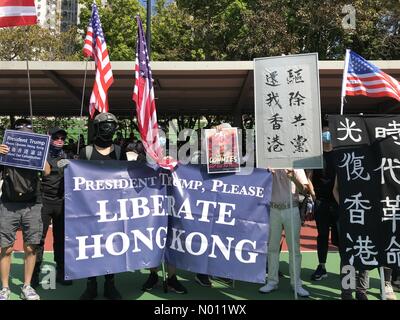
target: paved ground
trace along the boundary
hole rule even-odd
[[[257,292],[261,285],[236,281],[234,287],[218,282],[213,282],[213,288],[205,288],[198,285],[194,280],[194,274],[187,272],[180,271],[179,275],[183,283],[190,292],[186,295],[180,295],[173,293],[164,293],[161,286],[156,288],[150,293],[144,293],[140,290],[141,286],[146,280],[148,274],[147,270],[117,274],[116,282],[124,299],[132,300],[139,299],[169,299],[173,300],[182,299],[208,300],[221,299],[251,299],[256,300],[269,299],[273,300],[282,299],[294,299],[290,286],[288,274],[288,255],[285,244],[281,256],[281,270],[284,274],[278,291],[265,295]],[[327,261],[328,278],[318,282],[310,282],[310,277],[318,262],[316,251],[316,229],[314,223],[308,223],[302,230],[302,250],[303,254],[302,269],[302,278],[305,286],[311,293],[310,300],[332,300],[340,298],[339,283],[339,256],[332,246]],[[70,287],[57,286],[55,290],[45,290],[41,287],[38,291],[42,298],[46,300],[65,299],[77,299],[85,287],[85,280],[78,280]],[[14,254],[14,264],[11,273],[11,281],[12,299],[19,299],[23,267],[22,253],[18,252]],[[380,298],[379,292],[380,282],[377,270],[372,270],[371,275],[369,297],[372,301]],[[45,259],[47,264],[54,265],[52,252],[46,252]],[[102,299],[103,277],[99,277],[99,299]],[[52,239],[50,233],[46,242],[46,249],[51,251]],[[16,244],[16,249],[21,249],[20,239]],[[161,272],[159,272],[160,277],[161,281]],[[400,293],[397,298],[400,299]]]

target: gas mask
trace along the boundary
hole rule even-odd
[[[95,144],[101,147],[107,147],[111,145],[112,143],[113,137],[117,129],[117,125],[115,122],[111,121],[107,121],[105,122],[101,122],[96,125],[96,135]]]

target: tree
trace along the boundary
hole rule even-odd
[[[349,2],[344,0],[330,1],[288,0],[256,0],[251,2],[251,8],[245,16],[244,22],[252,32],[248,34],[241,34],[231,45],[235,52],[242,51],[242,58],[249,59],[260,56],[267,56],[296,53],[318,52],[320,60],[331,59],[342,59],[346,48],[350,48],[369,59],[397,59],[399,55],[399,7],[395,5],[396,1],[373,0],[369,1],[357,0],[351,2],[356,14],[356,30],[350,30],[343,28],[342,23],[345,14],[342,13],[343,7]]]
[[[70,28],[67,32],[59,33],[42,27],[38,25],[31,26],[7,28],[0,29],[0,60],[23,60],[27,58],[30,60],[44,60],[48,61],[57,60],[76,60],[77,58],[76,54],[78,41],[76,28]]]
[[[106,6],[101,6],[101,1],[97,0],[96,2],[98,6],[100,18],[102,26],[111,60],[122,60],[134,61],[135,57],[137,33],[136,15],[139,14],[142,18],[145,17],[144,9],[140,4],[138,0],[117,0],[109,1]],[[84,37],[91,14],[91,8],[92,0],[85,0],[81,2],[82,6],[80,17],[81,23],[79,27],[83,32]]]
[[[176,3],[179,8],[193,17],[192,27],[193,29],[193,42],[196,48],[204,53],[204,60],[240,60],[241,54],[231,50],[231,44],[241,35],[249,33],[248,27],[244,22],[244,16],[249,13],[248,0],[203,0],[199,1],[181,0],[177,0]]]
[[[197,60],[204,60],[205,56],[204,51],[200,48],[196,48],[194,41],[193,17],[178,8],[175,2],[170,2],[168,3],[164,0],[157,0],[155,7],[155,14],[152,19],[152,39],[151,43],[152,51],[152,59],[160,61]]]

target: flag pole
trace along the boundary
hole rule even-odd
[[[385,279],[384,268],[381,266],[379,269],[380,273],[381,287],[381,292],[382,300],[387,300],[385,289]]]
[[[290,256],[289,259],[289,269],[293,267],[293,274],[294,290],[294,294],[295,300],[298,300],[297,290],[298,280],[296,275],[296,271],[295,254],[294,233],[294,219],[293,209],[292,188],[292,182],[290,178],[288,176],[289,190],[290,216],[291,222],[290,220],[291,226],[291,233],[292,261],[292,266],[290,266]],[[285,229],[285,233],[286,235],[286,231]]]
[[[87,73],[88,59],[85,59],[85,68],[83,85],[81,102],[80,117],[81,120],[83,116],[83,109],[85,93],[86,83]],[[80,146],[80,136],[82,132],[81,128],[80,126],[78,137],[77,150],[77,154],[79,154]]]
[[[33,120],[33,116],[32,99],[31,89],[30,74],[29,64],[28,55],[28,47],[26,43],[25,47],[26,63],[27,72],[28,88],[29,101],[30,113],[30,117],[31,123]]]
[[[341,107],[340,114],[343,115],[343,111],[346,93],[346,89],[347,77],[349,62],[350,53],[350,49],[346,49],[346,51],[344,63],[343,77],[342,82],[341,101]]]

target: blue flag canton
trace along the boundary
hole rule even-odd
[[[140,77],[149,79],[149,84],[151,90],[152,84],[152,74],[151,69],[149,63],[149,59],[146,41],[143,30],[142,24],[140,18],[141,17],[137,17],[138,23],[138,30],[137,51],[137,55],[139,67],[139,73]]]
[[[92,10],[91,23],[93,31],[93,41],[95,45],[95,39],[98,38],[101,40],[101,44],[105,42],[105,39],[101,24],[99,15],[98,10],[96,4],[93,4],[92,6]]]
[[[351,51],[349,60],[348,73],[360,74],[379,73],[380,73],[380,69],[369,62],[357,54]]]

